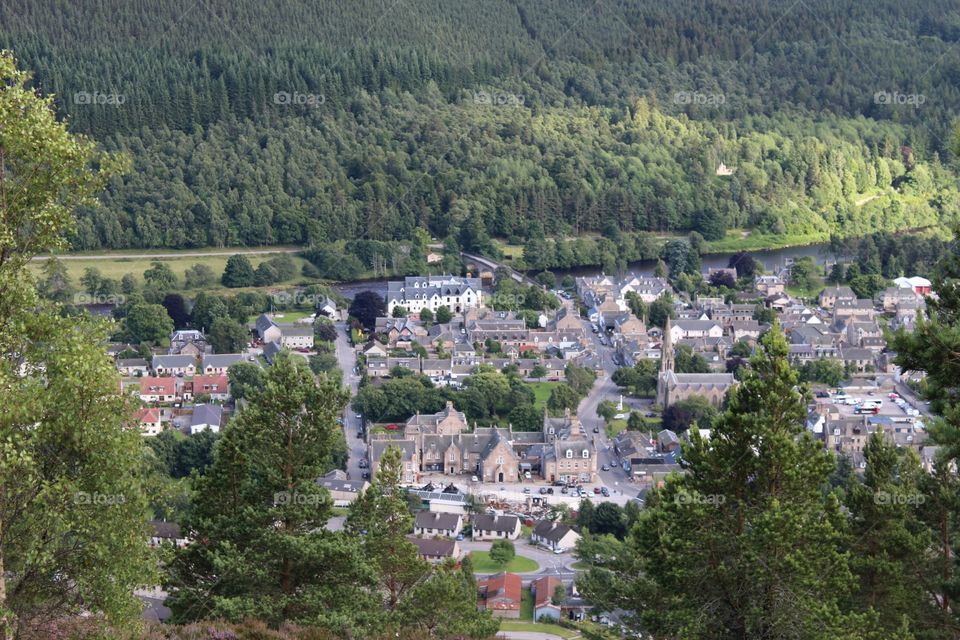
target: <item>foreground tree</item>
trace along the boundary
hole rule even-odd
[[[832,456],[804,430],[806,394],[788,360],[788,346],[777,326],[763,337],[741,384],[731,392],[728,410],[715,420],[709,442],[693,433],[692,444],[684,448],[685,476],[670,476],[663,487],[653,492],[626,542],[627,552],[601,567],[592,568],[582,587],[587,596],[606,609],[616,606],[636,612],[635,626],[665,637],[697,639],[786,638],[839,638],[872,637],[870,616],[854,617],[840,608],[855,582],[842,550],[843,524],[837,498],[821,491],[833,467]]]
[[[67,133],[66,124],[56,121],[50,98],[40,98],[29,88],[29,75],[17,70],[9,52],[0,54],[0,354],[0,539],[0,634],[5,638],[52,635],[51,628],[68,616],[88,611],[93,626],[112,625],[115,632],[138,623],[142,606],[132,593],[136,587],[152,583],[152,564],[144,532],[145,505],[139,476],[140,446],[138,431],[131,429],[131,409],[117,392],[118,379],[100,347],[107,338],[107,326],[82,317],[62,318],[57,309],[39,299],[26,266],[35,254],[62,248],[77,205],[88,203],[118,163],[95,150],[93,143]]]
[[[901,329],[890,344],[897,354],[897,363],[906,371],[926,373],[924,396],[931,401],[931,407],[938,417],[928,427],[930,438],[938,447],[932,477],[926,482],[924,516],[937,534],[935,549],[940,575],[940,586],[932,596],[938,604],[937,628],[956,637],[960,632],[960,572],[957,550],[960,545],[960,486],[956,474],[956,466],[960,459],[960,332],[960,253],[955,249],[940,261],[931,280],[937,297],[926,297],[926,319],[919,315],[915,331],[910,335]],[[960,230],[956,230],[954,236],[960,240]]]
[[[356,539],[324,529],[333,509],[328,492],[316,484],[316,479],[330,470],[338,439],[343,437],[335,422],[346,403],[346,394],[322,377],[316,382],[305,365],[283,351],[265,375],[262,388],[253,395],[248,406],[225,430],[216,444],[214,464],[196,484],[193,515],[183,523],[196,542],[177,554],[170,569],[169,582],[173,589],[170,604],[176,622],[220,617],[234,622],[254,617],[275,626],[285,621],[320,625],[346,633],[365,627],[373,604],[363,588],[372,580],[371,570],[359,550]]]

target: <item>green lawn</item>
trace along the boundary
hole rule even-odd
[[[606,424],[605,428],[608,437],[612,438],[627,428],[627,422],[624,420],[613,420]]]
[[[574,570],[581,571],[585,571],[589,569],[590,565],[583,561],[578,561],[570,565]]]
[[[522,588],[521,597],[520,620],[525,621],[533,621],[534,600],[530,588]]]
[[[485,551],[475,551],[470,553],[473,564],[473,568],[476,573],[498,573],[503,571],[515,573],[530,573],[538,570],[539,566],[537,562],[529,558],[519,555],[515,556],[505,567],[497,564],[490,560],[489,553]]]
[[[564,638],[576,638],[579,634],[575,631],[562,627],[558,625],[518,621],[514,620],[502,620],[500,626],[500,631],[523,631],[544,633],[551,634]]]
[[[286,324],[293,323],[299,320],[309,317],[312,313],[311,311],[281,311],[283,312],[278,312],[273,315],[275,321],[280,324]],[[259,315],[253,317],[254,322]]]
[[[558,382],[545,382],[533,382],[527,383],[532,387],[535,397],[535,406],[538,411],[542,411],[545,407],[553,388],[564,383]]]

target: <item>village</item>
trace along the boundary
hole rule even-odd
[[[317,350],[316,323],[335,325],[334,354],[352,395],[412,375],[450,393],[471,387],[471,378],[482,371],[506,372],[525,383],[551,389],[566,383],[570,371],[589,371],[595,381],[573,406],[558,412],[543,405],[535,430],[508,423],[477,425],[449,399],[437,412],[414,412],[401,421],[346,408],[341,420],[349,452],[346,467],[316,480],[329,491],[337,507],[346,508],[370,486],[389,447],[401,451],[403,485],[417,506],[411,539],[425,559],[436,562],[472,555],[480,581],[480,606],[503,618],[526,618],[564,620],[591,619],[616,625],[615,612],[595,612],[578,596],[576,544],[580,537],[579,513],[584,500],[622,513],[642,509],[647,492],[680,468],[681,444],[694,431],[708,439],[711,431],[694,421],[681,430],[662,427],[668,411],[693,401],[719,409],[737,380],[731,363],[750,352],[774,319],[786,334],[793,364],[830,363],[844,375],[842,385],[814,382],[807,428],[826,448],[845,455],[854,469],[863,469],[863,448],[875,432],[916,451],[929,471],[936,449],[926,444],[926,408],[893,361],[883,330],[912,329],[931,285],[924,277],[900,278],[873,299],[859,299],[848,286],[827,286],[808,304],[788,294],[784,277],[762,274],[733,296],[689,298],[660,276],[578,277],[571,286],[548,291],[559,304],[535,315],[495,309],[497,290],[479,278],[447,276],[410,277],[389,283],[383,310],[368,330],[348,322],[347,311],[325,296],[309,316],[285,323],[283,313],[263,314],[250,323],[248,348],[236,353],[215,353],[201,330],[175,330],[167,350],[147,358],[129,358],[130,345],[110,345],[125,391],[142,403],[135,417],[146,439],[172,429],[189,438],[207,430],[216,434],[245,403],[231,394],[231,368],[241,364],[267,368],[282,349],[308,359]],[[639,368],[655,372],[647,394],[632,394],[622,372]],[[154,521],[155,543],[187,544],[176,523]],[[634,312],[669,300],[669,312],[660,327]],[[510,545],[507,562],[494,562],[494,545]],[[694,373],[677,360],[700,362]],[[343,526],[341,516],[328,526]]]

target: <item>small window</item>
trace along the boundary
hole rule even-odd
[[[498,465],[502,465],[504,461],[503,456],[499,456],[497,459],[497,463]]]
[[[568,458],[568,459],[573,457],[573,451],[571,450],[566,450],[566,458]]]
[[[589,458],[589,451],[588,449],[584,449],[582,452],[582,457],[585,459]]]

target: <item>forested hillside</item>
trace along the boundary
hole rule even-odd
[[[166,2],[11,0],[0,5],[0,47],[11,48],[45,92],[52,92],[72,127],[132,156],[132,170],[112,183],[99,208],[82,211],[74,248],[187,247],[321,242],[342,239],[409,239],[419,225],[438,237],[496,237],[524,243],[534,231],[561,236],[602,232],[606,224],[627,231],[698,231],[710,240],[736,227],[788,237],[903,229],[955,218],[958,202],[948,145],[953,106],[959,103],[960,11],[956,2],[835,1],[787,2],[675,2],[488,0],[483,2],[332,0]],[[730,176],[715,175],[720,162],[734,170]]]

